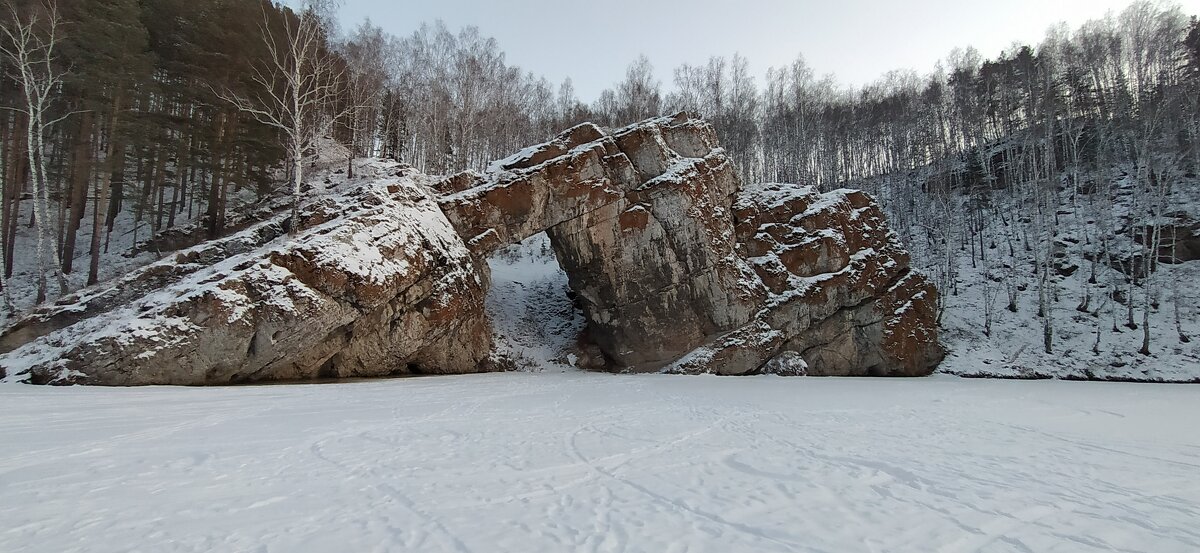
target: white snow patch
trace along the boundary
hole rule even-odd
[[[516,358],[519,364],[538,370],[568,369],[574,366],[576,357],[572,352],[577,338],[586,325],[583,314],[576,308],[568,295],[570,290],[567,277],[559,265],[546,234],[542,233],[495,253],[488,261],[491,273],[491,287],[487,300],[487,312],[493,323],[499,350]]]

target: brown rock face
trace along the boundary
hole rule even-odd
[[[740,367],[729,364],[714,368],[719,372],[735,375],[766,358],[777,356],[782,352],[798,352],[808,365],[809,375],[840,375],[907,376],[928,374],[943,355],[936,338],[936,291],[925,278],[908,270],[909,257],[886,226],[883,214],[868,196],[858,191],[842,190],[821,194],[810,187],[764,183],[742,190],[735,209],[740,250],[772,292],[762,319],[744,333],[767,327],[779,333],[772,339],[758,338],[756,347],[727,346],[747,350],[739,354],[746,364]]]
[[[873,200],[861,192],[843,191],[821,194],[807,187],[771,184],[743,187],[710,126],[682,114],[648,121],[606,134],[590,124],[572,129],[546,145],[531,148],[496,164],[484,175],[470,174],[478,185],[463,188],[464,175],[445,180],[455,192],[441,197],[442,207],[473,250],[481,254],[546,230],[588,320],[588,336],[603,352],[613,370],[737,374],[777,371],[818,375],[927,375],[941,359],[935,324],[936,291],[923,277],[908,270],[908,259]]]
[[[591,124],[573,128],[546,145],[535,147],[494,165],[477,187],[442,197],[441,205],[471,247],[481,255],[546,230],[588,318],[590,336],[617,369],[636,371],[659,370],[722,331],[748,322],[766,293],[745,262],[735,255],[731,205],[740,182],[710,126],[683,116],[653,120],[606,134]]]
[[[5,334],[4,344],[10,351],[0,359],[9,374],[24,374],[31,382],[113,385],[177,384],[186,385],[423,373],[466,373],[492,369],[490,328],[483,310],[487,279],[426,189],[407,177],[385,178],[340,196],[323,199],[308,208],[297,236],[257,244],[242,234],[189,250],[138,271],[107,287],[86,290],[34,315]],[[201,255],[210,256],[207,266],[178,263]],[[12,349],[19,336],[24,344]]]
[[[588,123],[491,165],[484,173],[468,172],[436,181],[380,163],[375,181],[351,191],[322,197],[307,205],[294,235],[284,236],[291,222],[278,217],[225,239],[197,246],[103,286],[87,289],[39,310],[0,333],[0,370],[32,382],[119,385],[220,383],[420,373],[465,373],[496,369],[490,326],[483,309],[488,283],[486,254],[546,231],[589,323],[582,348],[589,367],[641,372],[908,376],[928,374],[942,358],[935,325],[937,293],[924,277],[908,269],[908,257],[871,198],[858,191],[817,192],[813,188],[779,184],[743,186],[710,125],[680,113],[609,132]]]

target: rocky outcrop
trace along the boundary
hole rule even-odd
[[[861,192],[843,191],[820,194],[811,188],[777,184],[743,187],[710,125],[681,114],[606,133],[590,124],[574,128],[552,141],[496,163],[485,174],[467,173],[444,180],[442,207],[472,249],[480,255],[546,230],[588,320],[588,337],[604,354],[609,369],[638,372],[662,370],[691,373],[746,374],[770,371],[796,373],[797,355],[812,375],[927,375],[942,357],[935,325],[936,292],[925,278],[908,270],[908,257],[872,200]]]
[[[533,147],[493,164],[486,175],[467,173],[446,179],[438,188],[449,193],[440,200],[444,211],[478,256],[546,231],[589,320],[589,336],[606,355],[615,369],[638,371],[656,370],[672,362],[724,329],[747,322],[764,294],[747,265],[734,254],[733,226],[729,208],[740,182],[710,126],[681,116],[644,122],[609,134],[590,124],[575,127],[547,144]]]
[[[751,322],[718,337],[672,367],[675,371],[746,374],[789,365],[780,361],[800,356],[809,375],[914,376],[928,374],[943,356],[936,335],[936,290],[923,276],[908,270],[909,257],[888,229],[879,207],[860,191],[841,190],[821,194],[810,187],[776,184],[751,185],[740,193],[734,208],[739,254],[747,259],[769,291],[763,308]]]
[[[137,272],[109,286],[85,291],[14,326],[3,338],[7,349],[20,339],[26,342],[0,358],[8,373],[21,375],[36,383],[74,383],[112,385],[174,384],[203,385],[245,382],[421,373],[460,373],[490,370],[491,333],[483,309],[487,280],[428,191],[409,175],[381,179],[343,195],[326,197],[305,209],[299,233],[258,244],[261,228],[187,251]]]
[[[488,283],[485,257],[501,247],[546,232],[588,322],[580,347],[592,367],[616,371],[736,374],[927,375],[941,358],[935,323],[936,292],[925,278],[909,270],[907,254],[887,227],[880,209],[864,193],[842,190],[822,194],[810,187],[776,184],[743,186],[710,125],[682,114],[609,131],[588,123],[477,171],[435,181],[393,165],[378,165],[378,179],[351,191],[324,196],[310,203],[295,228],[283,215],[223,240],[203,244],[102,287],[89,289],[36,312],[0,333],[0,368],[34,382],[106,384],[199,384],[421,373],[462,373],[496,369],[491,331],[483,310]]]
[[[1157,229],[1158,255],[1157,263],[1176,264],[1200,260],[1200,222],[1194,214],[1181,210],[1166,214],[1166,222]],[[1140,245],[1152,244],[1157,230],[1148,226],[1136,230],[1135,238]]]

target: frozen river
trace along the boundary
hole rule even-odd
[[[60,389],[0,385],[0,552],[226,552],[745,552],[1200,552],[1200,387],[1044,381],[991,381],[938,377],[914,380],[623,376],[571,373],[517,373],[312,385],[227,388]]]

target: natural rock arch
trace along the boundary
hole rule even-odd
[[[908,257],[869,196],[849,189],[821,194],[810,187],[776,184],[743,186],[710,125],[681,113],[609,132],[590,124],[574,127],[553,140],[492,164],[485,173],[465,173],[439,181],[393,163],[372,163],[356,182],[307,204],[296,222],[281,215],[231,236],[190,248],[108,283],[80,291],[41,308],[0,333],[0,370],[32,382],[117,385],[200,384],[414,373],[462,373],[495,370],[492,334],[483,306],[488,287],[487,254],[540,232],[547,232],[587,317],[587,334],[608,370],[732,374],[927,375],[942,357],[935,326],[936,291],[923,276],[908,269]]]
[[[588,319],[588,334],[616,369],[638,371],[667,370],[744,374],[763,370],[771,360],[788,351],[805,360],[813,374],[927,374],[940,360],[934,313],[936,290],[922,277],[908,270],[908,258],[871,199],[859,192],[841,190],[822,195],[809,187],[770,184],[744,187],[709,124],[680,113],[608,133],[589,123],[572,128],[553,140],[492,164],[486,174],[462,173],[438,183],[439,205],[476,256],[546,231]]]

